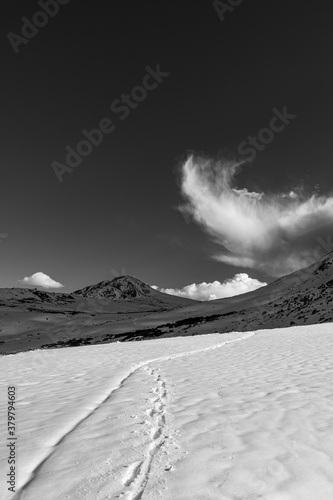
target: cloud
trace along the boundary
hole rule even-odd
[[[238,273],[233,278],[228,279],[223,282],[215,281],[212,283],[208,283],[204,282],[199,284],[194,283],[186,286],[181,289],[164,288],[160,288],[155,285],[151,287],[161,292],[168,294],[192,299],[200,301],[207,301],[229,297],[249,292],[266,285],[268,283],[263,283],[255,279],[250,278],[246,273]]]
[[[37,272],[30,276],[31,277],[26,277],[21,280],[17,282],[20,283],[24,285],[33,286],[38,286],[46,289],[51,288],[62,288],[64,285],[51,279],[50,277],[42,272]]]
[[[243,162],[227,161],[216,161],[191,155],[182,166],[181,191],[186,202],[179,208],[185,216],[189,216],[202,226],[221,247],[221,251],[215,254],[213,258],[230,265],[259,269],[272,276],[281,276],[307,266],[314,262],[319,257],[314,254],[315,238],[320,230],[332,231],[333,209],[333,197],[321,196],[316,192],[307,197],[301,189],[294,189],[289,192],[276,194],[260,192],[251,192],[244,188],[240,189],[235,186],[235,179],[241,168]]]

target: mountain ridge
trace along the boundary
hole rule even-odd
[[[122,309],[127,305],[135,311],[135,305],[138,304],[142,308],[146,304],[148,309],[157,311],[189,305],[198,302],[190,299],[174,296],[157,291],[137,278],[127,275],[123,275],[110,280],[105,280],[93,285],[86,286],[71,293],[55,292],[51,292],[36,288],[0,288],[0,306],[17,307],[22,307],[27,306],[29,311],[34,305],[36,310],[44,305],[51,306],[55,308],[65,306],[69,308],[82,309],[82,303],[93,309],[99,305],[104,309],[113,308],[112,312],[117,312],[117,308]]]
[[[199,302],[162,293],[133,277],[122,276],[86,287],[69,294],[46,292],[36,289],[0,289],[0,318],[1,352],[9,353],[36,348],[68,347],[78,345],[138,340],[189,335],[194,335],[218,332],[223,333],[234,331],[252,331],[279,328],[298,325],[315,324],[333,321],[333,251],[308,267],[277,279],[268,285],[245,294],[207,302]]]

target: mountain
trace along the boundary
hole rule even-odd
[[[82,289],[73,292],[73,295],[77,295],[92,298],[99,298],[117,300],[130,300],[145,297],[161,297],[167,294],[156,293],[156,291],[148,285],[136,278],[127,275],[117,277],[110,281],[103,281],[95,285],[88,286]]]
[[[232,310],[259,308],[264,312],[273,320],[283,317],[286,322],[290,316],[291,321],[296,319],[301,320],[302,314],[306,320],[311,316],[315,315],[319,322],[332,319],[332,309],[331,304],[333,300],[333,252],[331,252],[308,267],[282,277],[278,279],[266,286],[249,293],[225,299],[216,300],[212,305],[213,310],[219,309],[222,312]]]
[[[119,331],[127,331],[136,327],[137,322],[152,315],[168,311],[172,315],[174,311],[197,302],[193,300],[169,295],[157,291],[136,278],[129,276],[121,276],[109,281],[103,281],[95,285],[89,286],[70,294],[47,292],[38,289],[16,288],[6,288],[0,289],[0,353],[9,353],[48,346],[57,346],[72,339],[80,338],[82,342],[94,341],[98,343],[101,339],[101,335],[107,333],[109,339],[115,337]]]
[[[114,314],[119,309],[120,312],[128,312],[140,310],[147,308],[151,311],[157,311],[179,307],[183,307],[190,304],[197,303],[194,300],[173,296],[156,291],[148,285],[134,277],[128,276],[121,276],[109,281],[103,281],[94,285],[88,286],[69,294],[42,291],[36,288],[32,289],[22,288],[6,288],[0,289],[0,307],[5,306],[11,308],[17,308],[29,311],[43,311],[47,310],[55,312],[59,310],[60,312],[89,310],[93,311],[94,309],[106,311],[109,310]]]
[[[249,331],[328,322],[333,322],[333,251],[307,268],[283,277],[264,287],[248,293],[228,298],[207,302],[198,302],[158,292],[136,278],[129,276],[123,276],[86,287],[71,294],[49,293],[34,289],[0,289],[0,352],[7,353],[37,348],[61,347],[119,341],[143,340],[152,338],[236,331]]]
[[[174,312],[173,321],[168,321],[170,315],[166,313],[160,314],[158,319],[161,323],[155,325],[150,334],[156,336],[189,335],[215,332],[248,331],[271,328],[278,328],[297,325],[314,324],[333,321],[333,251],[310,266],[280,278],[266,286],[245,294],[204,303],[194,304]],[[135,333],[138,335],[143,335],[144,330]]]
[[[117,304],[122,308],[127,307],[129,311],[135,309],[135,306],[145,307],[151,310],[159,311],[180,308],[197,303],[195,300],[184,298],[163,293],[156,290],[140,280],[131,276],[126,275],[117,277],[110,281],[102,281],[98,283],[73,292],[72,296],[76,299],[82,297],[86,299],[93,299],[95,302],[102,299],[105,306],[109,303],[113,307]]]

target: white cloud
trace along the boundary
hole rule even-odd
[[[51,279],[50,277],[42,272],[37,272],[30,276],[31,277],[26,277],[21,280],[17,282],[20,283],[24,285],[33,286],[38,286],[46,289],[51,288],[62,288],[64,285]]]
[[[273,276],[280,276],[309,265],[316,260],[313,249],[316,244],[315,237],[320,229],[332,230],[333,210],[333,197],[321,196],[316,193],[306,197],[299,188],[286,193],[270,194],[250,192],[245,188],[239,189],[233,185],[242,164],[231,161],[215,161],[191,155],[182,166],[181,190],[186,202],[180,209],[185,214],[189,215],[207,231],[223,249],[212,257],[230,265],[261,269]]]
[[[233,278],[228,279],[223,282],[215,281],[212,283],[207,283],[205,282],[197,284],[194,283],[186,286],[181,289],[164,288],[160,288],[154,285],[152,288],[164,293],[192,299],[200,301],[206,301],[229,297],[249,292],[266,285],[268,283],[263,283],[255,279],[250,278],[246,273],[238,273]]]

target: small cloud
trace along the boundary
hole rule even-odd
[[[252,291],[267,285],[267,283],[261,282],[256,279],[252,279],[245,273],[238,273],[233,278],[228,279],[223,282],[215,281],[212,283],[207,283],[205,282],[197,284],[194,283],[186,286],[181,289],[164,288],[160,288],[155,285],[151,287],[163,293],[201,301],[208,301],[238,295]]]
[[[55,281],[47,275],[42,272],[37,272],[30,276],[31,277],[26,277],[21,280],[17,282],[28,286],[38,286],[46,289],[51,288],[61,288],[65,286],[60,283]]]

